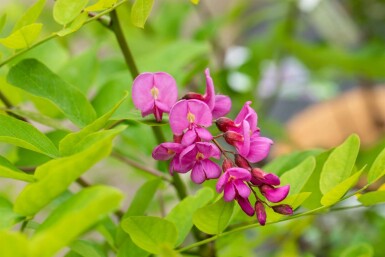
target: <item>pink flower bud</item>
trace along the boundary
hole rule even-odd
[[[190,92],[188,93],[181,98],[183,99],[187,99],[185,100],[192,99],[196,99],[202,101],[204,101],[204,96],[201,94],[193,92]]]
[[[286,204],[282,204],[280,205],[272,206],[272,207],[274,211],[274,212],[285,215],[291,215],[293,214],[293,210],[292,207]]]
[[[219,130],[223,132],[226,132],[230,129],[228,128],[234,127],[236,126],[233,120],[230,119],[226,117],[221,117],[216,120],[216,125]]]
[[[231,145],[233,145],[237,142],[242,142],[244,139],[244,137],[240,134],[236,132],[232,131],[228,131],[224,134],[224,138],[227,143]]]
[[[281,201],[284,199],[285,199],[289,192],[290,188],[290,186],[288,185],[282,187],[278,187],[276,188],[272,186],[265,184],[259,187],[261,193],[265,196],[268,201],[276,203]]]
[[[226,160],[225,158],[222,164],[222,169],[224,173],[227,169],[234,167],[234,166],[233,162],[229,159],[226,158]]]
[[[266,222],[266,213],[265,208],[262,202],[261,201],[257,201],[255,204],[255,211],[257,219],[260,225],[264,226]]]
[[[235,161],[236,165],[242,168],[249,170],[251,170],[251,167],[249,163],[245,158],[238,154],[233,155],[235,156]]]

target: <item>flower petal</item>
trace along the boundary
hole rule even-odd
[[[224,189],[224,200],[228,202],[234,200],[234,199],[236,195],[236,191],[234,187],[233,183],[226,183]]]
[[[167,160],[174,156],[176,152],[181,152],[183,148],[180,144],[176,143],[171,143],[167,142],[161,144],[156,147],[155,148],[152,153],[152,157],[157,160]]]
[[[274,142],[270,139],[265,137],[253,137],[250,146],[250,150],[247,156],[242,156],[245,157],[248,161],[253,162],[258,162],[262,160],[268,156],[270,149],[270,148],[273,143]]]
[[[236,167],[232,167],[234,168],[230,168],[226,171],[228,172],[230,176],[234,176],[235,178],[240,179],[244,181],[250,181],[251,177],[251,173],[247,170],[242,168]]]
[[[198,100],[193,99],[191,100],[186,100],[188,105],[188,110],[195,116],[195,120],[194,123],[198,125],[208,127],[212,125],[212,116],[211,111],[207,105],[203,102]]]
[[[211,141],[213,138],[213,137],[210,132],[206,129],[201,127],[197,127],[196,129],[195,127],[195,131],[199,137],[203,140],[207,141]]]
[[[133,80],[132,92],[132,96],[133,102],[136,108],[142,111],[144,109],[148,109],[148,103],[154,101],[154,98],[151,93],[151,89],[153,88],[154,84],[154,77],[153,73],[145,72],[147,73],[142,73],[136,77],[134,81]]]
[[[221,169],[219,165],[208,159],[204,160],[202,160],[201,163],[207,179],[214,179],[218,178],[221,174]]]
[[[250,188],[241,180],[239,179],[237,179],[233,181],[233,182],[238,193],[241,197],[245,198],[249,197],[249,196],[251,192]]]
[[[290,186],[288,185],[281,187],[275,188],[271,186],[267,185],[263,185],[260,189],[261,193],[265,196],[267,200],[274,203],[282,201],[284,199],[285,199],[289,192],[290,188]]]
[[[252,131],[253,133],[257,128],[257,123],[258,117],[255,111],[250,107],[251,101],[247,101],[244,105],[234,121],[235,121],[236,124],[240,124],[241,123],[245,120],[249,123],[250,128]]]
[[[205,70],[206,82],[206,91],[204,97],[204,101],[208,106],[211,109],[209,110],[213,110],[215,105],[215,93],[213,81],[210,75],[210,72],[208,68]]]
[[[180,162],[180,166],[183,171],[188,170],[190,170],[193,166],[196,160],[197,151],[195,143],[185,148],[181,153],[179,158]]]
[[[250,202],[248,198],[237,197],[237,201],[241,208],[247,215],[252,216],[254,215],[255,211]]]
[[[224,116],[230,112],[232,104],[230,97],[223,95],[216,95],[215,98],[215,102],[214,109],[212,109],[212,114],[214,119]]]
[[[168,107],[169,111],[173,105],[177,101],[178,95],[177,87],[175,79],[169,74],[164,72],[157,72],[155,73],[154,74],[154,86],[157,87],[157,88],[159,92],[158,96],[158,100]]]
[[[227,172],[225,172],[218,180],[216,186],[216,190],[219,194],[220,193],[224,190],[225,185],[228,181],[229,177],[229,173]]]
[[[187,117],[188,109],[187,100],[183,100],[179,101],[174,105],[170,111],[169,118],[170,126],[174,134],[179,135],[183,133],[183,131],[189,127],[189,122],[186,117]]]
[[[181,143],[186,146],[188,146],[196,142],[197,140],[197,135],[195,131],[196,130],[187,130],[183,136],[182,138],[182,142]]]
[[[203,183],[206,179],[205,173],[203,169],[202,164],[200,162],[196,162],[192,169],[191,175],[191,179],[194,183],[199,184]]]

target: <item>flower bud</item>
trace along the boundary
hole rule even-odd
[[[219,130],[223,132],[227,132],[230,127],[235,127],[235,125],[234,121],[226,117],[221,117],[216,120],[216,125]]]
[[[245,158],[238,154],[233,155],[235,156],[235,162],[237,166],[248,170],[251,170],[251,167],[249,163]]]
[[[201,94],[193,92],[190,92],[188,93],[181,98],[184,99],[196,99],[202,101],[204,101],[204,96]]]
[[[243,135],[239,134],[239,133],[232,131],[228,131],[224,134],[224,138],[227,143],[231,145],[234,145],[235,142],[242,142],[244,139]]]
[[[222,164],[222,169],[224,173],[227,169],[234,167],[234,166],[233,162],[229,159],[226,158],[226,160],[225,158]]]
[[[266,222],[266,213],[265,208],[262,202],[261,201],[257,201],[255,204],[255,211],[257,219],[260,225],[264,226]]]
[[[179,135],[175,135],[174,133],[173,138],[174,142],[177,143],[181,143],[183,136],[183,134]]]
[[[263,185],[259,187],[260,192],[265,196],[268,201],[276,203],[281,201],[285,199],[289,192],[290,188],[290,186],[288,185],[280,187],[275,187],[265,184],[263,184]]]
[[[280,205],[272,206],[272,207],[274,211],[274,212],[285,215],[291,215],[293,214],[293,210],[292,207],[286,204],[282,204]]]
[[[255,212],[255,211],[250,202],[248,198],[237,197],[236,199],[239,205],[244,212],[249,216],[253,216]]]

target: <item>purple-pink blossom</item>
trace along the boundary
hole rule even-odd
[[[218,193],[224,192],[224,201],[230,201],[234,200],[238,196],[244,198],[248,198],[251,192],[250,187],[244,182],[251,181],[251,175],[249,171],[245,169],[237,167],[233,167],[235,168],[230,168],[226,170],[224,174],[220,177],[216,185],[216,189]]]
[[[171,142],[166,142],[161,144],[156,147],[155,148],[152,153],[152,157],[157,160],[167,160],[171,159],[171,160],[169,167],[169,171],[171,175],[174,171],[176,171],[180,170],[180,165],[179,158],[180,154],[184,148],[184,146],[179,143]]]
[[[198,142],[185,148],[181,153],[179,158],[180,162],[180,171],[177,172],[185,173],[191,170],[191,177],[192,181],[198,184],[202,183],[208,179],[214,179],[219,177],[221,173],[221,169],[220,166],[208,158],[220,159],[220,151],[214,144],[206,142]]]
[[[132,90],[132,97],[135,107],[140,110],[143,117],[144,117],[152,113],[155,117],[158,122],[162,120],[163,113],[169,113],[172,107],[177,99],[177,88],[175,80],[172,76],[164,72],[157,72],[155,73],[145,72],[136,77],[133,83]]]
[[[285,199],[287,196],[290,190],[290,185],[288,185],[280,187],[275,187],[265,184],[259,187],[261,193],[265,196],[268,201],[276,203],[281,201]]]

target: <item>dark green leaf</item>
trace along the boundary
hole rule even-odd
[[[95,111],[84,95],[77,89],[66,82],[46,67],[45,65],[34,59],[24,59],[10,69],[7,79],[9,83],[34,95],[50,100],[73,122],[77,125],[82,126],[82,127],[94,121],[96,117]]]
[[[196,211],[193,216],[193,222],[196,227],[200,230],[205,233],[210,234],[218,234],[222,232],[226,228],[229,223],[233,213],[234,207],[234,201],[227,202],[222,199],[220,199],[214,203],[201,208]]]
[[[130,236],[133,242],[140,247],[145,250],[152,253],[157,254],[159,253],[162,246],[167,245],[171,247],[175,245],[177,238],[177,231],[175,225],[171,222],[161,218],[156,217],[144,216],[133,216],[127,218],[122,221],[122,227]]]
[[[174,223],[178,231],[178,237],[177,241],[176,246],[181,245],[190,231],[193,225],[193,220],[192,222],[193,215],[198,209],[204,206],[211,201],[214,195],[212,189],[206,187],[201,189],[193,196],[188,196],[175,206],[166,217],[166,219]]]

